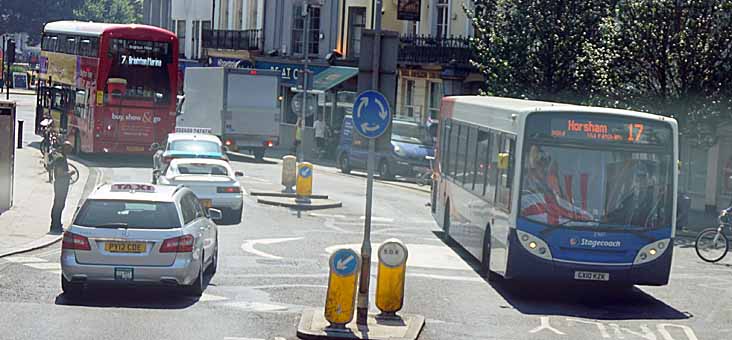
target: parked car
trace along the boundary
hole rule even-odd
[[[204,209],[193,191],[181,186],[160,186],[132,183],[117,183],[102,186],[92,193],[81,207],[72,225],[63,235],[61,259],[61,282],[64,293],[76,296],[85,285],[100,283],[124,285],[159,285],[184,287],[191,295],[200,296],[205,289],[204,272],[216,273],[218,254],[218,230],[214,221],[222,218],[221,211],[214,209]]]
[[[427,127],[415,122],[400,120],[394,120],[392,124],[391,149],[386,151],[377,151],[376,158],[376,168],[381,178],[392,179],[395,175],[412,178],[418,173],[430,168],[430,161],[434,156],[433,139]],[[342,172],[347,173],[355,169],[367,169],[368,148],[364,146],[353,146],[353,124],[351,116],[345,116],[343,122],[339,145],[337,151],[337,160],[338,166]]]
[[[203,159],[183,158],[172,160],[166,171],[159,179],[159,183],[163,185],[181,185],[189,188],[196,194],[204,208],[215,207],[223,212],[222,222],[228,224],[238,224],[241,220],[243,205],[243,199],[242,188],[236,177],[242,177],[243,173],[234,171],[227,161],[212,159]]]

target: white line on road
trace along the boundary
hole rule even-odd
[[[346,216],[341,214],[333,214],[315,213],[310,213],[307,215],[315,217],[337,218],[342,219],[346,219]]]
[[[393,218],[383,217],[372,216],[371,219],[372,222],[381,222],[390,223],[394,222],[394,220]],[[365,216],[361,216],[360,218],[361,220],[365,220]]]
[[[296,237],[292,238],[276,238],[270,239],[248,240],[241,245],[241,249],[246,252],[251,254],[269,259],[278,260],[283,258],[275,255],[274,255],[255,249],[254,246],[258,244],[262,244],[266,245],[279,243],[299,240],[304,238],[302,237]]]
[[[51,263],[48,262],[44,263],[31,263],[25,264],[26,266],[41,270],[58,270],[62,269],[60,263]]]
[[[199,302],[206,302],[219,301],[228,300],[228,298],[211,294],[205,293],[203,293],[199,299]]]
[[[36,257],[30,257],[15,256],[11,257],[5,258],[6,261],[15,263],[19,263],[23,264],[26,263],[30,263],[47,262],[46,260]]]
[[[406,275],[409,277],[414,277],[427,278],[439,280],[455,281],[474,282],[485,282],[484,279],[477,277],[452,276],[440,275],[426,274],[420,273],[407,273]]]

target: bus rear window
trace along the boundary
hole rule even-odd
[[[171,61],[172,56],[169,43],[137,40],[111,39],[109,53],[112,63],[109,78],[117,78],[126,80],[126,97],[141,100],[154,100],[160,103],[167,103],[171,101],[170,77],[167,66]]]

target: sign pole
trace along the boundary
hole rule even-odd
[[[309,0],[303,1],[302,14],[304,17],[304,31],[303,52],[304,56],[303,67],[303,94],[301,115],[300,120],[300,125],[296,127],[300,130],[300,143],[299,162],[305,162],[305,135],[304,137],[305,129],[305,123],[307,111],[307,106],[309,67],[310,22],[309,7]]]
[[[358,325],[367,325],[368,321],[369,298],[371,255],[371,224],[373,192],[373,184],[375,144],[375,138],[370,138],[367,165],[367,187],[364,231],[364,236],[361,250],[362,262],[357,305],[357,319],[356,321]],[[374,51],[372,71],[372,90],[378,91],[379,87],[381,44],[382,0],[375,0],[375,24]]]

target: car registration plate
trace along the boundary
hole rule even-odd
[[[202,206],[205,208],[211,208],[212,206],[212,200],[208,199],[201,199],[200,201]]]
[[[146,243],[140,242],[106,242],[105,245],[105,251],[112,253],[144,253],[146,250]]]
[[[579,280],[602,281],[609,281],[609,273],[601,272],[578,271],[575,271],[574,275],[574,279]]]
[[[115,268],[115,280],[124,281],[133,281],[134,277],[134,273],[133,268]]]

